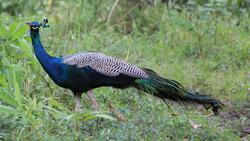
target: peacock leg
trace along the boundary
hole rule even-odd
[[[80,103],[81,97],[81,93],[76,93],[75,96],[75,111],[78,112],[82,111],[81,108],[81,101]]]
[[[97,104],[95,96],[93,94],[92,90],[89,90],[87,93],[88,96],[91,101],[91,104],[93,105],[91,105],[93,109],[97,111],[99,109],[99,105]]]

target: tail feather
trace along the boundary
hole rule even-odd
[[[212,107],[213,112],[218,115],[218,109],[222,107],[223,105],[219,100],[211,98],[210,97],[206,95],[202,95],[196,92],[193,92],[184,88],[180,83],[174,80],[172,80],[160,77],[158,74],[153,71],[148,69],[144,69],[144,71],[148,74],[149,78],[137,79],[135,82],[134,87],[151,94],[164,100],[169,99],[174,101],[178,101],[191,102],[198,103],[204,105],[207,109],[211,107]]]

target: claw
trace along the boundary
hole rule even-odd
[[[203,105],[207,111],[209,108],[212,108],[213,113],[216,115],[220,114],[219,113],[219,109],[222,109],[224,105],[223,103],[218,100],[216,100],[214,101],[208,105],[205,104]]]
[[[75,108],[75,112],[82,112],[82,111],[81,107],[77,106]]]

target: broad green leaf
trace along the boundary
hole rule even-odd
[[[6,93],[8,92],[4,92],[1,88],[0,91],[0,99],[9,104],[15,107],[19,106],[18,105],[18,104],[14,98],[8,94]]]
[[[21,49],[25,55],[25,57],[29,57],[31,59],[35,59],[32,57],[33,55],[32,51],[28,44],[26,40],[22,39],[20,39],[18,43],[18,47],[19,45]]]
[[[16,112],[18,111],[13,108],[9,106],[0,105],[0,113],[4,113],[13,114],[18,113]]]
[[[95,112],[91,112],[79,113],[73,114],[73,118],[76,120],[78,120],[84,122],[88,121],[93,120],[99,117],[110,120],[116,120],[116,119],[108,115],[104,114],[104,112],[100,111],[93,111]]]
[[[110,120],[115,120],[113,121],[117,120],[113,117],[108,115],[102,114],[98,114],[94,116],[96,116],[99,117]]]
[[[8,83],[7,82],[4,74],[0,74],[0,87],[6,87],[4,88],[8,87]]]
[[[20,27],[15,33],[12,37],[12,40],[14,40],[22,37],[28,29],[28,26],[25,25],[25,26]]]
[[[66,112],[71,112],[71,111],[67,109],[67,108],[62,105],[64,104],[62,104],[57,101],[53,99],[49,99],[48,101],[51,106],[54,106]]]
[[[79,113],[73,114],[73,119],[78,120],[84,122],[96,119],[97,117],[97,116],[90,112],[87,112],[83,113]]]
[[[0,36],[6,36],[7,31],[6,30],[6,29],[1,22],[0,27]]]
[[[15,100],[16,100],[20,108],[21,108],[22,100],[22,95],[21,94],[19,85],[16,78],[16,74],[15,71],[12,71],[13,81],[14,90],[14,94],[13,95],[15,96]]]
[[[9,45],[15,49],[20,49],[20,47],[13,44],[11,44]]]
[[[9,32],[9,37],[12,38],[16,32],[18,24],[16,23],[18,22],[14,22],[10,25]]]
[[[98,117],[94,115],[89,115],[87,116],[77,117],[76,119],[80,121],[84,122],[96,119]]]
[[[7,69],[11,68],[11,65],[9,61],[6,57],[3,57],[2,61],[3,63],[3,68],[4,66],[6,70]],[[6,55],[5,53],[4,55]]]
[[[52,116],[57,119],[61,119],[67,117],[67,114],[64,113],[53,108],[48,106],[45,106],[43,107],[49,110],[49,114],[50,112]]]

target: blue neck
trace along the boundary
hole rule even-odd
[[[31,31],[32,44],[34,49],[35,54],[38,60],[44,69],[56,84],[58,82],[60,78],[62,73],[61,65],[61,58],[58,58],[50,56],[46,51],[43,46],[40,40],[40,37],[38,29],[37,31]]]
[[[35,31],[37,32],[31,32],[32,43],[34,50],[36,56],[40,63],[43,67],[47,67],[49,63],[54,57],[52,57],[47,53],[42,44],[40,40],[40,38],[39,31]]]

